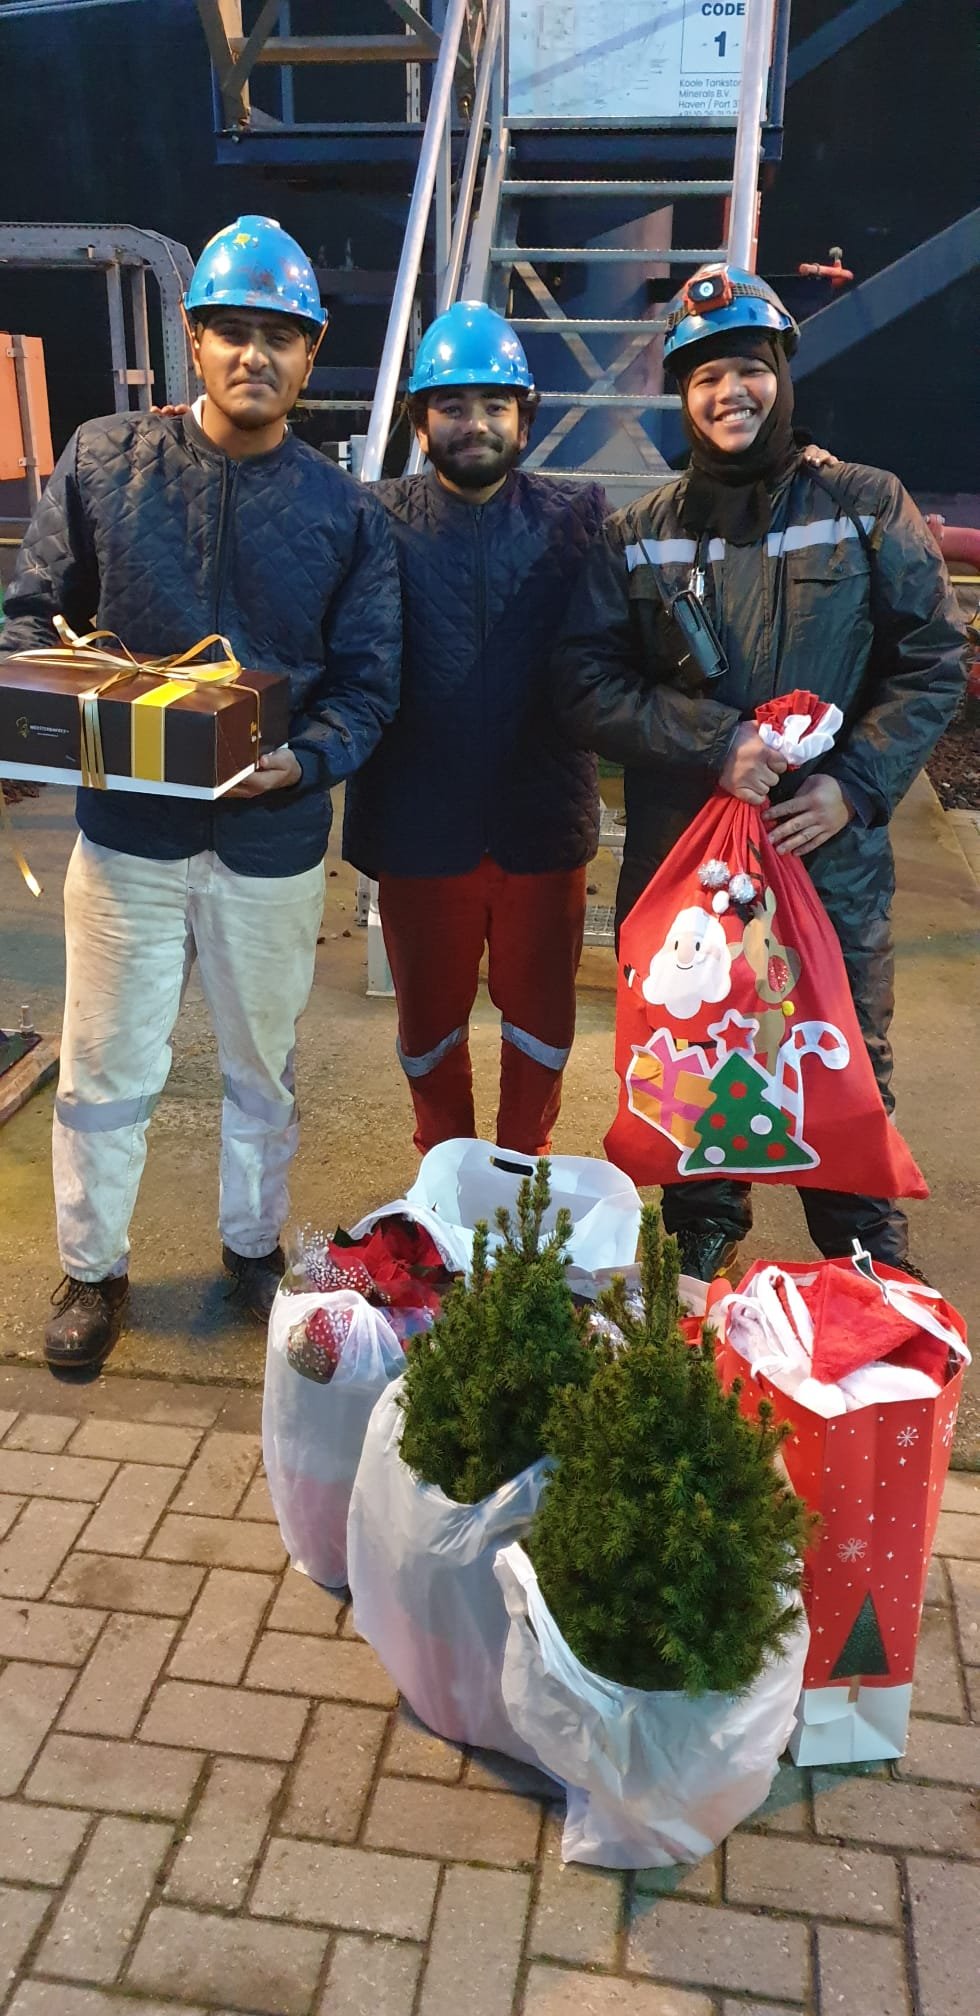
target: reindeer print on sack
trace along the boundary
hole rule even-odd
[[[733,958],[741,953],[755,977],[756,993],[764,1006],[757,1016],[757,1049],[770,1072],[775,1071],[778,1052],[787,1033],[786,1023],[794,1011],[791,993],[801,974],[801,962],[797,951],[779,942],[775,929],[776,899],[771,887],[765,887],[760,902],[744,928],[740,946],[733,949]]]

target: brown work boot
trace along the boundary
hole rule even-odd
[[[252,1258],[239,1255],[226,1245],[222,1246],[222,1265],[234,1277],[229,1299],[237,1299],[259,1321],[267,1324],[279,1284],[285,1269],[285,1258],[280,1244],[268,1255]]]
[[[106,1278],[94,1283],[81,1282],[66,1274],[50,1299],[57,1310],[45,1327],[44,1348],[46,1361],[52,1370],[85,1372],[98,1369],[109,1355],[121,1331],[129,1296],[129,1279],[128,1274]]]

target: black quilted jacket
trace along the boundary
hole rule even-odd
[[[680,521],[683,477],[612,516],[583,570],[552,666],[556,709],[571,740],[625,765],[626,844],[618,907],[623,917],[714,787],[739,723],[772,696],[803,687],[840,706],[845,720],[832,753],[811,766],[836,775],[857,811],[852,823],[806,858],[806,866],[840,934],[859,940],[871,920],[887,916],[895,880],[887,822],[949,721],[964,688],[965,654],[962,620],[935,542],[896,476],[869,467],[840,463],[826,473],[870,539],[870,561],[852,518],[803,466],[774,499],[772,528],[765,541],[738,549],[714,538],[705,550],[706,600],[729,660],[729,671],[707,689],[685,677],[674,627],[663,601],[687,586],[696,549]],[[791,796],[807,771],[786,772],[773,797]]]
[[[316,865],[325,851],[331,819],[329,788],[363,764],[397,707],[401,637],[399,589],[394,549],[385,514],[375,498],[291,433],[270,454],[234,462],[211,443],[190,413],[180,418],[133,414],[86,422],[67,445],[29,527],[6,600],[6,622],[0,645],[4,655],[56,641],[51,618],[60,611],[79,633],[96,625],[115,631],[134,653],[179,653],[213,631],[227,635],[243,666],[290,675],[292,710],[290,742],[304,770],[300,784],[251,801],[231,799],[211,805],[138,793],[78,791],[76,816],[84,833],[99,844],[143,857],[172,860],[213,849],[232,870],[246,875],[286,876]]]
[[[581,486],[515,471],[488,504],[475,507],[446,490],[433,473],[381,483],[376,490],[390,514],[401,572],[405,636],[401,709],[376,752],[347,790],[344,847],[347,858],[369,875],[440,876],[468,873],[487,855],[509,873],[536,873],[579,867],[596,852],[598,804],[594,758],[570,747],[556,726],[545,680],[549,655],[574,581],[602,523],[606,501],[599,485]]]

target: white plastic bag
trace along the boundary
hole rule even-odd
[[[263,1456],[270,1492],[284,1542],[294,1567],[329,1588],[342,1588],[347,1582],[346,1531],[349,1502],[368,1420],[380,1392],[405,1369],[404,1351],[384,1315],[354,1291],[329,1294],[277,1294],[270,1314],[263,1406]],[[341,1330],[349,1318],[349,1328],[339,1348],[339,1361],[328,1384],[297,1371],[287,1357],[290,1335],[315,1309],[331,1312]]]
[[[372,1413],[352,1496],[348,1526],[348,1567],[356,1630],[369,1641],[416,1714],[440,1735],[528,1760],[532,1754],[514,1731],[503,1705],[500,1682],[509,1619],[493,1569],[497,1549],[528,1531],[545,1481],[547,1465],[540,1461],[476,1505],[455,1504],[438,1487],[420,1482],[400,1457],[404,1417],[399,1401],[403,1381],[388,1387]]]
[[[550,1160],[551,1204],[543,1222],[546,1233],[553,1229],[559,1208],[567,1208],[574,1224],[567,1251],[572,1265],[585,1269],[614,1268],[631,1263],[635,1258],[642,1202],[631,1179],[609,1162],[593,1158],[553,1156]],[[445,1225],[471,1230],[480,1219],[489,1222],[492,1245],[500,1240],[493,1227],[497,1208],[504,1207],[513,1214],[521,1181],[534,1175],[535,1158],[473,1139],[463,1138],[441,1142],[423,1158],[415,1181],[406,1195],[410,1209],[430,1212]]]
[[[677,1862],[695,1864],[765,1800],[793,1725],[809,1640],[804,1612],[783,1656],[767,1663],[753,1687],[740,1697],[710,1693],[694,1700],[681,1692],[643,1692],[602,1679],[584,1667],[565,1642],[546,1606],[531,1562],[521,1546],[512,1544],[498,1553],[494,1567],[510,1617],[502,1680],[503,1699],[514,1727],[541,1767],[567,1782],[567,1814],[562,1843],[562,1860],[622,1868],[658,1867]]]

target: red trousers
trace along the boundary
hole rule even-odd
[[[398,1055],[409,1081],[416,1117],[415,1142],[422,1154],[444,1139],[474,1136],[475,1124],[468,1025],[478,986],[481,957],[488,946],[488,991],[501,1016],[502,1047],[496,1144],[532,1155],[546,1152],[560,1105],[562,1073],[571,1048],[575,1019],[575,977],[582,949],[585,907],[585,869],[524,875],[506,873],[488,858],[466,875],[436,878],[381,877],[378,904],[398,1004]]]

